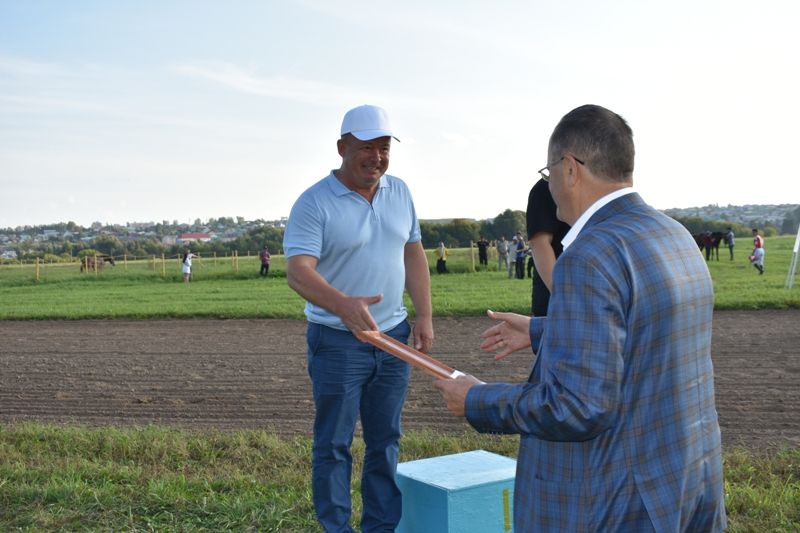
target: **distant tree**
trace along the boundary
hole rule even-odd
[[[71,241],[62,241],[56,249],[56,253],[57,253],[71,257],[76,246],[76,244]]]
[[[276,228],[271,226],[263,226],[249,231],[247,234],[249,241],[247,248],[249,250],[261,250],[264,245],[268,246],[270,252],[275,254],[282,253],[282,245],[284,230],[280,228]]]
[[[510,239],[518,230],[525,231],[526,221],[524,212],[507,209],[493,220],[484,220],[479,222],[469,219],[454,219],[448,223],[434,223],[420,222],[423,247],[430,248],[437,246],[440,241],[451,247],[468,247],[471,241],[477,241],[481,235],[492,240],[505,236]]]
[[[777,227],[770,223],[764,225],[759,227],[761,234],[765,237],[771,237],[779,235],[779,231]]]
[[[707,231],[727,233],[727,227],[731,227],[736,237],[745,237],[751,235],[751,228],[743,224],[724,221],[710,221],[701,217],[684,217],[674,216],[673,218],[680,223],[693,235],[701,234]]]
[[[504,235],[509,241],[517,231],[522,231],[524,235],[526,232],[526,221],[525,212],[518,210],[513,210],[507,209],[493,219],[492,228],[494,238],[499,238]]]
[[[158,255],[165,253],[166,249],[160,240],[152,239],[145,239],[136,241],[135,246],[131,251],[134,256],[147,256]]]
[[[494,240],[499,237],[494,233],[494,223],[492,219],[487,219],[479,222],[479,234],[490,240]]]
[[[703,232],[707,230],[707,225],[708,221],[700,217],[685,217],[675,216],[674,219],[680,223],[692,234],[698,234]]]
[[[43,255],[42,260],[47,263],[58,263],[71,260],[70,256],[66,256],[47,253]]]
[[[103,253],[110,255],[117,255],[123,253],[125,247],[121,241],[116,236],[110,235],[100,235],[92,241],[92,246]]]
[[[78,254],[78,258],[82,259],[83,258],[89,256],[100,255],[99,251],[92,248],[88,248],[81,250]]]
[[[444,241],[446,245],[461,247],[469,246],[470,242],[478,240],[480,227],[478,223],[472,220],[466,219],[454,219],[448,224],[444,224],[441,228],[442,237],[440,240]]]
[[[441,224],[433,224],[424,222],[420,222],[420,228],[423,247],[430,248],[437,246],[441,239],[440,228]]]
[[[781,228],[781,234],[796,234],[800,225],[800,207],[799,207],[793,211],[792,211],[785,215]]]

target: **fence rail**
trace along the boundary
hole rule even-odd
[[[92,254],[80,258],[76,257],[71,260],[45,261],[41,259],[4,261],[0,265],[0,282],[18,279],[32,279],[36,281],[63,280],[78,277],[122,277],[126,275],[149,275],[165,278],[182,275],[182,254],[153,254],[144,256]],[[230,254],[219,255],[215,253],[200,256],[194,255],[192,262],[193,279],[205,272],[219,277],[228,274],[259,274],[261,263],[257,254],[247,251],[242,255],[237,250]],[[285,271],[285,262],[282,255],[272,255],[270,274]]]
[[[70,261],[16,260],[0,262],[0,283],[18,280],[57,281],[75,278],[141,276],[181,279],[182,254],[116,255],[97,254],[74,258]],[[260,264],[258,252],[247,251],[194,256],[192,268],[193,279],[197,280],[206,277],[243,276],[259,276]],[[497,249],[491,246],[488,251],[488,268],[479,264],[477,246],[473,247],[448,249],[447,267],[450,272],[459,273],[473,272],[481,270],[497,271],[506,269],[498,265]],[[285,256],[274,253],[271,257],[270,275],[285,276]],[[436,256],[434,248],[426,251],[431,273],[435,275]],[[102,260],[103,256],[113,258],[113,265]]]

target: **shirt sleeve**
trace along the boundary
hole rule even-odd
[[[528,202],[526,212],[527,231],[529,241],[536,233],[543,232],[547,232],[555,234],[558,227],[559,222],[556,216],[557,209],[555,204],[549,191],[549,187],[545,181],[541,180],[534,185],[529,194]]]
[[[324,224],[321,210],[314,203],[307,193],[300,196],[292,208],[284,234],[283,246],[286,258],[298,255],[307,255],[320,258],[322,250],[322,240],[324,228]]]

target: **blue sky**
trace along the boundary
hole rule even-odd
[[[366,102],[387,108],[401,143],[394,143],[390,172],[410,184],[420,218],[491,218],[507,208],[523,209],[538,168],[544,166],[548,136],[561,115],[586,102],[604,105],[626,117],[634,130],[637,152],[635,185],[647,201],[659,208],[715,204],[800,203],[800,179],[794,162],[800,118],[799,2],[677,1],[452,2],[262,1],[46,1],[0,0],[0,227],[58,222],[190,221],[225,216],[272,219],[287,215],[298,194],[340,164],[335,145],[343,113]]]

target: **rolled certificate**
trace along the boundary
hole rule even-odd
[[[380,349],[395,356],[420,369],[432,376],[441,379],[454,379],[464,374],[433,358],[409,346],[398,341],[382,332],[369,330],[371,331],[365,331],[355,332],[355,335],[360,341],[371,344]]]

